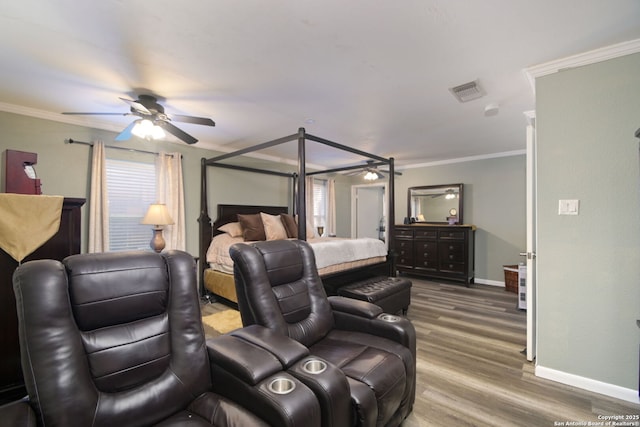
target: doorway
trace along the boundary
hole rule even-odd
[[[387,216],[387,183],[378,184],[356,185],[352,186],[352,201],[351,236],[354,238],[362,238],[366,237],[379,239],[386,242]]]

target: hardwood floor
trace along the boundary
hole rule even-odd
[[[640,415],[640,406],[533,376],[533,363],[527,362],[523,352],[526,343],[525,312],[516,309],[516,294],[491,286],[473,285],[469,288],[456,284],[441,284],[410,277],[413,283],[411,304],[408,314],[417,330],[417,389],[414,410],[404,422],[402,427],[473,426],[518,426],[537,427],[567,425],[586,425],[600,421],[597,415]],[[226,307],[214,302],[203,307],[203,314],[218,311]]]
[[[640,406],[567,386],[533,376],[534,364],[527,362],[523,353],[526,343],[526,313],[516,309],[517,296],[500,288],[482,285],[473,285],[469,288],[455,284],[442,284],[411,278],[413,283],[411,304],[408,314],[417,330],[417,394],[413,413],[403,423],[403,427],[434,426],[552,426],[568,422],[599,422],[597,415],[623,415],[640,414]]]

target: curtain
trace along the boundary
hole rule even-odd
[[[327,179],[327,217],[326,221],[327,235],[330,236],[336,236],[336,212],[335,179]]]
[[[109,250],[109,219],[107,190],[105,152],[105,148],[102,141],[97,141],[93,143],[92,153],[91,182],[89,210],[89,226],[88,249],[88,253],[105,252]]]
[[[166,226],[163,232],[167,250],[171,249],[186,250],[186,231],[184,197],[184,188],[182,166],[182,158],[180,153],[167,153],[161,152],[157,157],[156,163],[157,173],[157,194],[158,202],[166,204],[169,213],[175,224]]]

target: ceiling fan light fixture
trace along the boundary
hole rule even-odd
[[[131,133],[140,138],[146,139],[148,140],[152,139],[156,140],[165,138],[166,135],[164,131],[160,126],[156,125],[151,121],[147,119],[137,120],[136,124],[131,131]]]
[[[368,170],[364,176],[364,179],[368,181],[373,181],[378,179],[379,178],[378,174],[370,170]]]

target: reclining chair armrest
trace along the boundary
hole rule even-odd
[[[219,366],[249,385],[255,385],[269,376],[281,371],[283,369],[279,360],[272,354],[255,345],[229,335],[224,335],[207,340],[207,347],[210,365],[214,365]]]
[[[380,307],[374,304],[363,301],[342,297],[337,297],[333,296],[328,298],[334,311],[334,320],[337,329],[355,331],[366,333],[386,338],[399,343],[410,350],[415,358],[416,348],[416,333],[413,324],[405,317],[384,313]]]
[[[341,312],[350,314],[367,319],[372,319],[377,317],[383,312],[382,308],[374,304],[368,302],[345,297],[339,296],[330,296],[328,299],[334,312]]]
[[[21,427],[35,427],[37,424],[36,419],[36,415],[26,399],[9,403],[0,407],[0,420],[2,420],[0,424],[8,426]]]
[[[212,381],[212,390],[244,407],[271,425],[290,427],[302,426],[307,427],[321,426],[321,412],[319,403],[313,391],[297,379],[285,372],[278,358],[264,349],[240,338],[228,334],[207,340],[207,345]]]
[[[287,372],[312,390],[319,402],[322,413],[323,425],[338,426],[343,426],[351,424],[351,404],[349,384],[345,375],[341,370],[327,361],[315,356],[310,356],[308,348],[299,342],[260,325],[252,325],[234,331],[228,334],[254,344],[268,351],[278,358]]]
[[[251,325],[234,331],[229,334],[230,335],[256,345],[274,355],[281,363],[283,368],[287,369],[300,360],[309,354],[309,349],[297,341],[260,325]]]

